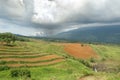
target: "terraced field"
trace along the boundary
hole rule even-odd
[[[65,61],[64,58],[55,54],[49,53],[36,53],[29,49],[30,48],[25,48],[21,46],[7,47],[9,46],[5,47],[7,46],[0,46],[0,66],[6,66],[4,65],[11,67],[15,67],[30,66],[28,67],[35,66],[41,66],[55,64],[60,62]]]
[[[118,46],[108,45],[91,45],[76,43],[61,43],[47,42],[38,40],[34,40],[30,42],[17,42],[16,41],[15,46],[4,46],[0,45],[0,80],[28,80],[26,79],[24,79],[24,75],[21,79],[21,77],[11,77],[11,71],[15,69],[26,69],[30,71],[31,73],[31,79],[28,79],[29,80],[120,80],[119,75],[120,77],[119,69],[119,65],[118,65],[120,60],[119,58],[119,54],[120,50],[119,49],[120,47]],[[95,72],[89,67],[79,60],[79,58],[82,59],[80,58],[84,59],[85,63],[92,63],[91,61],[92,59],[89,60],[88,58],[92,58],[90,57],[96,58],[100,58],[101,59],[94,62],[93,63],[101,64],[101,65],[96,65],[99,67],[96,69],[101,69],[101,66],[102,64],[102,68],[105,68],[106,71],[103,72],[98,70],[98,72]],[[115,70],[113,71],[109,71],[110,73],[106,72],[109,70]],[[109,66],[110,64],[110,67],[106,67],[107,64]],[[69,57],[72,56],[76,58]],[[95,59],[93,59],[93,60],[97,60]]]
[[[67,43],[65,44],[64,45],[64,49],[67,53],[68,51],[68,54],[74,57],[80,59],[78,58],[85,59],[94,58],[98,58],[99,57],[96,53],[89,45],[85,45],[77,43]]]

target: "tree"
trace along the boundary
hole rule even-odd
[[[5,33],[0,33],[0,42],[4,42],[8,44],[9,45],[12,41],[14,43],[16,40],[16,35],[15,35],[11,33],[7,33],[9,32]]]
[[[15,69],[11,70],[11,77],[17,77],[30,78],[31,76],[31,72],[27,69]],[[25,78],[25,80],[26,80],[26,79]]]

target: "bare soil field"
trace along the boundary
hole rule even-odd
[[[106,80],[106,77],[104,75],[103,77],[99,76],[85,76],[87,77],[83,77],[78,80]]]
[[[68,43],[64,44],[64,50],[70,55],[76,58],[88,59],[89,58],[97,58],[98,56],[96,53],[90,46],[76,43]]]
[[[63,58],[57,55],[47,55],[45,56],[33,58],[0,58],[0,61],[18,61],[18,62],[22,61],[25,62],[23,61],[28,62],[33,62],[40,61],[49,60],[57,58]]]
[[[56,60],[44,62],[36,63],[32,63],[20,64],[22,63],[18,64],[7,64],[7,66],[12,67],[20,67],[27,66],[31,67],[38,66],[42,66],[54,64],[65,61],[64,59],[56,59]]]

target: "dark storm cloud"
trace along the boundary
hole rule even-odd
[[[101,1],[95,0],[63,0],[55,0],[51,1],[47,0],[0,0],[0,16],[1,22],[7,24],[7,22],[11,23],[11,25],[14,24],[21,26],[21,27],[18,28],[24,27],[29,28],[33,28],[37,31],[36,32],[42,31],[47,35],[53,34],[61,32],[79,28],[82,27],[91,27],[88,25],[93,25],[95,24],[96,26],[108,24],[107,25],[115,24],[120,22],[120,1],[118,0],[99,0]],[[4,28],[2,27],[0,27],[0,28]]]

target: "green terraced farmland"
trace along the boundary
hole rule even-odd
[[[42,41],[38,40],[33,40],[29,42],[19,42],[19,41],[15,43],[16,45],[11,47],[9,46],[4,46],[0,45],[0,80],[26,80],[26,78],[24,77],[18,77],[14,78],[10,75],[12,70],[17,69],[27,69],[31,72],[31,76],[30,80],[83,80],[89,78],[91,78],[91,80],[120,80],[119,76],[120,74],[119,72],[114,72],[110,73],[104,72],[94,72],[92,68],[89,67],[83,63],[79,59],[75,59],[74,57],[68,55],[67,52],[64,51],[64,46],[59,43]],[[113,60],[112,64],[108,64],[113,68],[117,66],[119,66],[118,63],[120,59],[119,58],[119,46],[105,45],[91,45],[94,50],[96,51],[100,58],[100,60],[94,62],[99,63],[107,63],[111,60]],[[103,62],[102,59],[105,59]],[[112,65],[116,64],[115,65],[115,66]],[[89,63],[89,60],[88,61]]]

